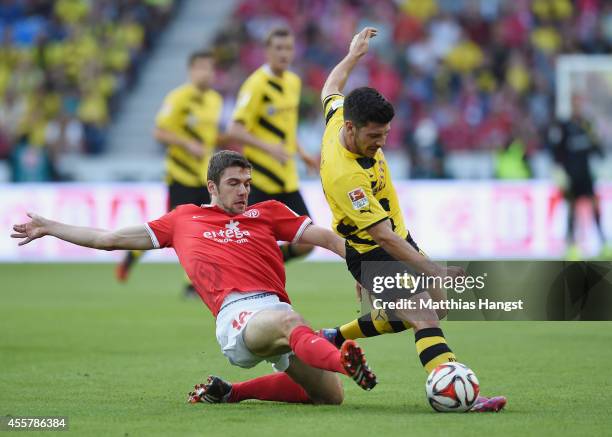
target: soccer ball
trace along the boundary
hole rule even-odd
[[[449,362],[440,365],[431,372],[426,381],[426,395],[429,402],[433,409],[439,412],[464,412],[469,410],[474,404],[479,394],[479,383],[473,371],[465,365],[455,362]]]

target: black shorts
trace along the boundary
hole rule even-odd
[[[595,195],[594,188],[594,182],[591,176],[585,176],[583,177],[570,177],[569,190],[567,194],[570,199],[576,199],[582,197],[592,197]]]
[[[181,185],[181,184],[174,183],[168,186],[168,212],[180,205],[189,204],[194,204],[198,206],[202,204],[210,204],[210,196],[206,187],[193,187]]]
[[[249,196],[249,205],[269,200],[276,200],[286,205],[297,214],[301,216],[310,216],[309,212],[300,192],[296,191],[284,193],[269,194],[264,192],[252,185]]]
[[[382,248],[378,247],[365,253],[361,254],[347,244],[346,245],[346,264],[353,277],[371,294],[386,301],[394,301],[400,298],[408,298],[412,295],[406,289],[388,288],[379,293],[375,293],[375,288],[374,277],[395,277],[397,273],[403,276],[405,272],[415,277],[419,274],[416,270],[405,264],[400,262]],[[421,252],[416,242],[408,235],[405,240],[416,250]],[[413,293],[424,291],[422,287],[413,290]]]

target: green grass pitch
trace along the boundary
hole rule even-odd
[[[371,392],[363,392],[348,380],[344,381],[346,400],[342,406],[288,405],[254,401],[230,405],[192,405],[185,403],[187,391],[210,372],[237,381],[271,372],[267,363],[248,370],[231,367],[222,355],[214,337],[214,320],[200,300],[187,301],[179,297],[183,276],[178,265],[139,265],[127,286],[115,283],[112,265],[25,264],[0,266],[0,415],[69,415],[71,433],[81,435],[222,435],[226,436],[279,435],[327,436],[514,435],[605,435],[612,425],[611,402],[612,323],[539,322],[449,322],[444,325],[447,338],[458,358],[476,371],[484,394],[505,394],[509,400],[507,410],[499,414],[441,414],[433,412],[424,399],[424,374],[416,356],[411,332],[361,340],[370,363],[379,376],[379,385]],[[356,316],[353,284],[342,264],[295,263],[288,266],[288,289],[296,308],[316,327],[331,326]]]

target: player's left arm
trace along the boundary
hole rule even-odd
[[[313,245],[327,249],[335,253],[345,259],[345,240],[341,238],[330,230],[316,225],[310,224],[306,228],[296,243]]]
[[[144,250],[153,249],[154,245],[145,225],[133,226],[112,231],[103,229],[75,226],[53,221],[36,214],[28,213],[31,221],[21,224],[17,224],[12,227],[15,233],[11,234],[12,238],[19,239],[19,247],[44,236],[53,236],[60,239],[80,246],[103,250],[114,250],[121,249]]]

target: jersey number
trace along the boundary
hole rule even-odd
[[[240,330],[244,325],[245,324],[245,320],[248,316],[252,314],[252,312],[248,311],[244,311],[239,314],[238,318],[233,320],[232,323],[232,327],[236,329],[236,330]]]

